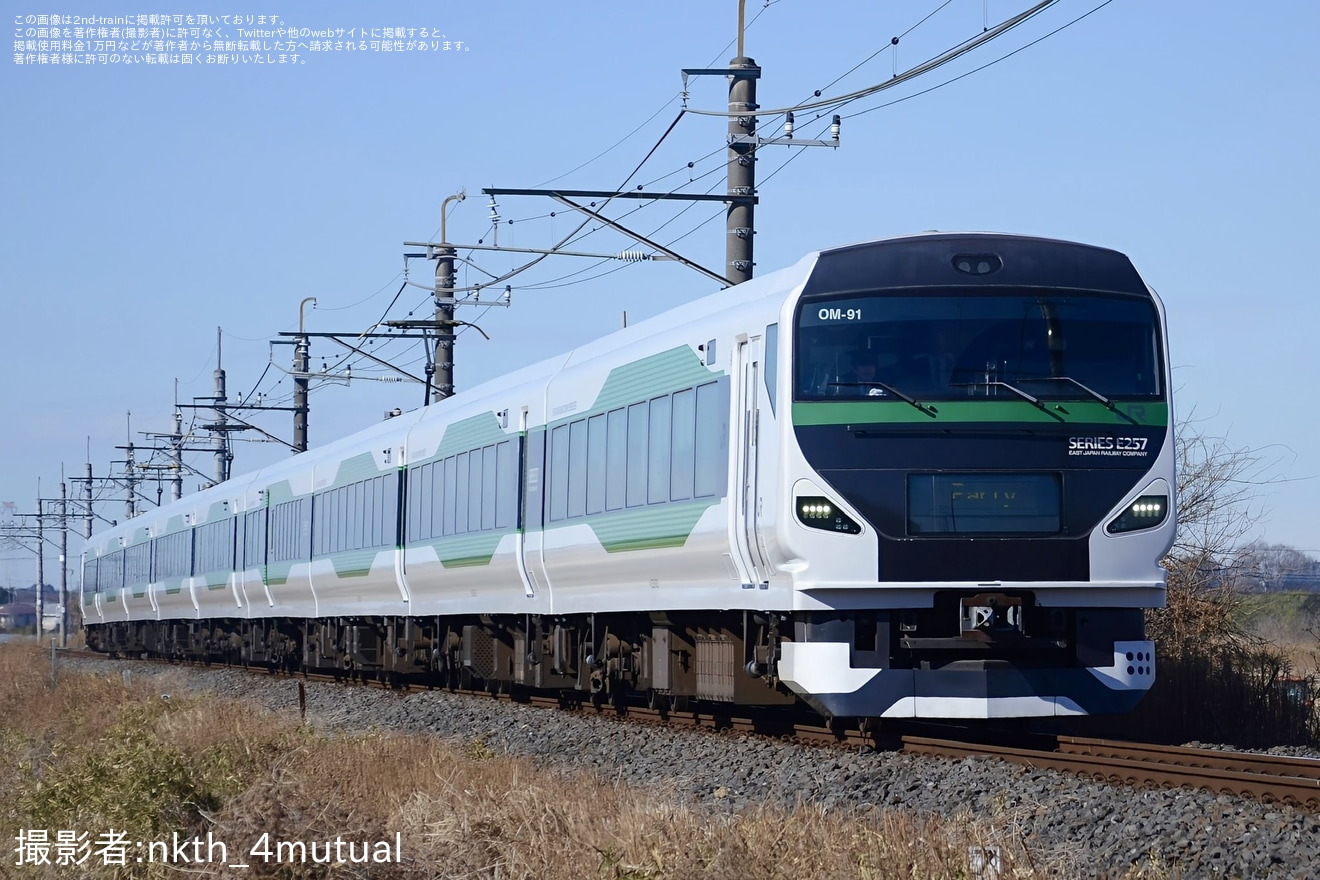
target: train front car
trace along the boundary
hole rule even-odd
[[[1145,638],[1143,609],[1164,604],[1165,574],[1159,563],[1174,537],[1174,449],[1163,309],[1125,255],[1075,243],[1012,236],[930,234],[823,251],[783,322],[794,329],[782,352],[792,359],[792,424],[782,429],[793,525],[780,532],[795,572],[794,639],[782,645],[778,676],[815,708],[831,716],[981,718],[1119,713],[1132,709],[1154,682],[1154,644]]]

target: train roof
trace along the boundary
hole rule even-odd
[[[1112,249],[1065,240],[1007,233],[929,231],[921,233],[855,243],[816,252],[817,261],[803,290],[804,294],[857,291],[874,287],[874,277],[884,277],[889,286],[1017,286],[1109,291],[1145,295],[1149,290],[1126,255]],[[971,268],[984,265],[985,272]]]

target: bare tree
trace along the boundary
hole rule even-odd
[[[1270,481],[1267,473],[1274,464],[1258,451],[1231,445],[1227,437],[1208,434],[1194,415],[1181,423],[1176,437],[1178,530],[1173,547],[1162,563],[1169,572],[1166,608],[1153,610],[1147,615],[1148,632],[1169,656],[1198,654],[1248,645],[1252,641],[1238,622],[1242,574],[1241,547],[1262,516],[1259,488]]]
[[[1261,542],[1254,542],[1241,549],[1235,565],[1250,588],[1262,592],[1284,589],[1290,580],[1303,580],[1320,568],[1320,563],[1293,547],[1281,544],[1269,544]]]
[[[1272,463],[1253,449],[1233,447],[1226,437],[1209,435],[1193,417],[1180,425],[1176,439],[1177,471],[1178,533],[1168,559],[1178,564],[1190,562],[1205,570],[1229,568],[1246,538],[1256,526],[1263,512],[1259,499],[1259,488],[1270,481],[1265,474]]]
[[[1320,719],[1303,700],[1296,700],[1279,684],[1291,669],[1289,658],[1280,649],[1245,631],[1241,609],[1245,589],[1251,586],[1257,570],[1249,538],[1263,515],[1260,488],[1279,479],[1271,476],[1279,462],[1260,451],[1232,445],[1226,437],[1209,434],[1195,418],[1181,423],[1176,439],[1179,527],[1174,546],[1162,563],[1169,572],[1166,607],[1147,611],[1147,634],[1155,640],[1160,670],[1150,697],[1139,708],[1136,718],[1151,735],[1173,743],[1194,739],[1262,746],[1319,741]]]

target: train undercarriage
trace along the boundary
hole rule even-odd
[[[938,597],[933,608],[913,611],[799,612],[655,612],[556,616],[340,617],[316,619],[234,619],[116,622],[88,626],[88,647],[113,654],[330,674],[337,677],[500,692],[518,689],[560,693],[570,700],[619,705],[639,699],[654,707],[683,710],[696,703],[717,710],[720,704],[784,706],[801,700],[825,717],[1006,717],[1010,715],[1106,714],[1129,710],[1153,682],[1154,670],[1140,609],[1040,609],[1023,597],[996,593]]]
[[[204,663],[267,667],[273,671],[325,673],[348,679],[373,679],[498,692],[516,686],[534,690],[579,692],[596,702],[621,702],[643,693],[652,703],[682,710],[690,700],[758,705],[788,705],[796,699],[772,674],[782,617],[774,614],[730,613],[726,626],[688,624],[680,613],[590,615],[548,618],[537,615],[452,617],[341,617],[312,620],[276,619],[231,619],[105,623],[87,627],[87,645],[94,650],[125,656],[139,655]]]

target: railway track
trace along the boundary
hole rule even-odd
[[[614,706],[606,702],[522,692],[445,689],[468,696],[504,699],[550,709],[565,709],[613,714],[632,723],[686,727],[724,733],[774,737],[820,746],[900,750],[912,754],[950,758],[991,757],[1034,768],[1048,769],[1087,777],[1113,784],[1198,789],[1320,809],[1320,759],[1300,758],[1069,736],[1017,735],[994,742],[981,741],[974,731],[959,739],[890,734],[886,731],[809,723],[778,713],[736,715],[731,712],[679,710],[635,705]],[[297,680],[300,705],[305,706],[303,681],[346,682],[342,676],[312,673],[279,674],[276,680]],[[364,677],[358,683],[403,690],[425,686],[394,685]],[[96,652],[66,651],[64,655],[106,659]],[[266,670],[247,667],[248,671],[263,674]]]
[[[902,737],[904,752],[945,757],[990,756],[1031,767],[1072,773],[1115,784],[1203,789],[1218,793],[1239,795],[1320,809],[1320,760],[1062,736],[1052,750],[909,736]]]

